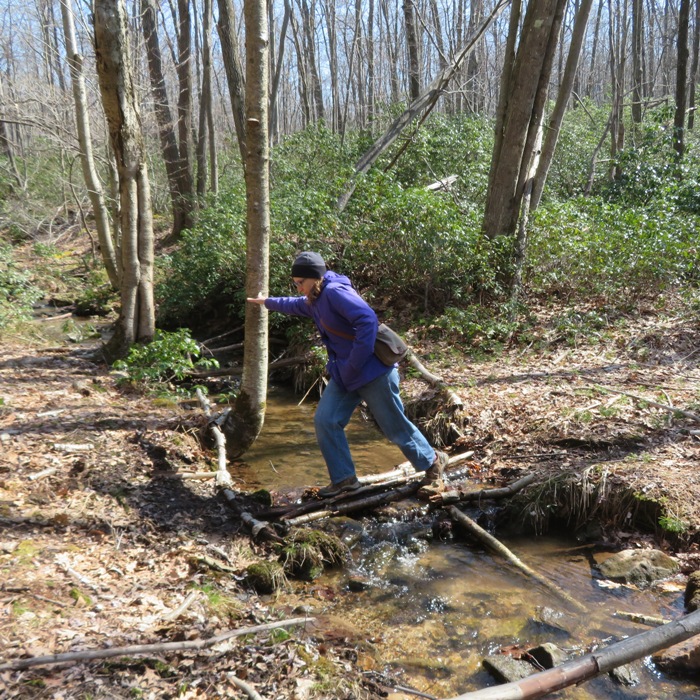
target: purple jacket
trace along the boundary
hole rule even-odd
[[[378,324],[376,314],[355,290],[347,277],[328,270],[324,275],[321,293],[315,302],[308,303],[306,296],[288,297],[271,297],[266,299],[265,306],[271,310],[293,315],[310,317],[314,320],[328,353],[327,369],[331,377],[346,391],[353,391],[392,370],[379,360],[373,352]]]

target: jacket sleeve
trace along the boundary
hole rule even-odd
[[[306,297],[301,296],[295,297],[269,297],[265,300],[264,304],[267,309],[272,311],[276,311],[290,315],[312,317],[310,306],[307,302]]]
[[[354,331],[355,338],[344,369],[343,374],[347,372],[357,374],[373,354],[377,330],[377,317],[372,308],[353,290],[349,292],[341,288],[330,288],[331,295],[329,300],[334,311],[344,318]]]

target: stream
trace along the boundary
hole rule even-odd
[[[594,563],[607,554],[562,535],[501,539],[518,557],[586,606],[588,614],[572,613],[550,590],[528,578],[503,561],[467,541],[460,535],[435,537],[427,518],[416,518],[417,502],[397,504],[398,516],[390,522],[364,517],[348,530],[353,536],[352,554],[356,571],[366,583],[361,590],[350,590],[347,572],[329,571],[310,585],[311,590],[336,590],[329,612],[347,622],[362,633],[355,641],[358,665],[370,673],[391,672],[403,685],[439,699],[497,684],[482,665],[483,658],[505,647],[521,645],[525,650],[549,641],[576,656],[649,628],[614,616],[616,610],[669,618],[682,615],[685,578],[672,579],[645,590],[614,584],[600,578]],[[314,396],[299,405],[299,397],[279,388],[270,387],[264,430],[233,475],[248,489],[262,488],[286,492],[329,483],[325,466],[316,445],[313,428]],[[555,695],[582,700],[603,700],[700,698],[700,684],[671,678],[659,673],[648,658],[632,664],[639,681],[633,686],[621,685],[606,675]],[[405,460],[399,450],[385,440],[371,421],[362,418],[358,410],[347,429],[359,476],[384,471]],[[400,700],[419,697],[398,691],[388,697]]]

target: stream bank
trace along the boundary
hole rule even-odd
[[[276,596],[256,596],[240,578],[247,565],[270,555],[239,528],[209,482],[181,479],[178,474],[214,467],[214,455],[199,444],[200,415],[187,406],[118,389],[113,376],[91,358],[91,347],[65,343],[50,345],[13,339],[0,348],[0,503],[3,618],[0,629],[7,658],[159,640],[207,638],[225,629],[293,617],[303,610],[322,618],[317,628],[249,640],[219,653],[87,663],[0,675],[10,697],[197,697],[241,697],[227,673],[246,679],[265,697],[376,698],[381,676],[428,689],[437,696],[491,682],[480,669],[478,653],[519,639],[526,618],[547,598],[534,589],[534,602],[522,602],[523,580],[503,578],[503,566],[462,541],[420,540],[377,555],[376,562],[390,561],[381,578],[388,584],[351,592],[339,571],[310,583],[290,582],[290,589]],[[535,470],[539,488],[511,511],[484,512],[504,538],[508,524],[542,536],[507,539],[512,548],[564,586],[573,581],[610,601],[646,608],[633,589],[596,589],[587,549],[576,554],[576,547],[662,547],[683,564],[683,573],[698,567],[698,427],[679,415],[599,388],[615,389],[694,411],[700,377],[694,357],[695,328],[682,319],[660,334],[645,324],[627,334],[624,343],[561,349],[549,354],[506,353],[496,361],[454,361],[453,350],[412,342],[419,352],[446,359],[431,366],[459,389],[466,411],[453,451],[474,450],[472,482],[494,485]],[[266,454],[274,440],[262,439],[233,471],[242,491],[255,490],[265,473],[276,488],[322,485],[328,480],[314,450],[292,442],[292,436],[308,435],[313,404],[302,404],[303,415],[275,439],[288,449],[283,459]],[[402,459],[367,440],[355,450],[362,473],[393,466]],[[679,578],[668,591],[651,592],[651,608],[677,616],[683,580]],[[637,625],[596,621],[597,637],[633,633]],[[641,338],[664,338],[642,364],[634,354]],[[578,559],[578,574],[571,573],[565,556],[546,557],[550,540]],[[201,562],[223,551],[234,574],[213,571]],[[386,528],[368,539],[370,551],[393,541]],[[425,390],[419,381],[409,377],[402,384],[409,399]],[[637,515],[647,503],[657,509],[639,532]],[[627,490],[640,510],[609,501]],[[606,697],[648,697],[633,688]],[[352,619],[352,629],[338,630],[334,621]],[[499,588],[507,590],[507,604],[492,597]],[[358,440],[367,434],[368,423],[358,422]],[[410,517],[387,514],[387,525]],[[383,607],[387,600],[401,602],[398,611]],[[193,594],[188,607],[172,617]]]

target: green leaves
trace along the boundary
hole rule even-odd
[[[131,381],[148,384],[174,380],[183,380],[190,371],[196,368],[207,368],[218,367],[218,362],[212,358],[201,358],[201,351],[196,341],[191,337],[188,329],[183,328],[173,332],[157,330],[151,343],[144,345],[137,344],[132,347],[126,359],[115,362],[112,368],[125,372]]]

